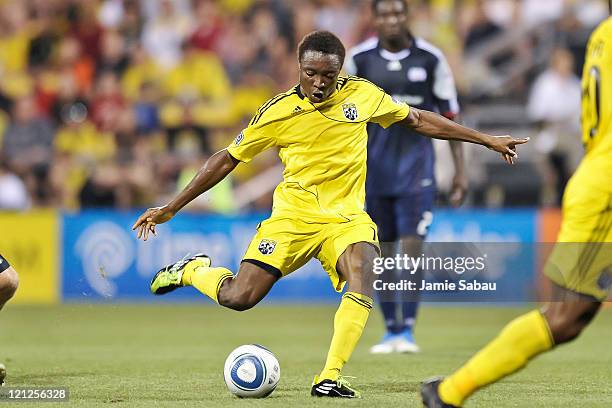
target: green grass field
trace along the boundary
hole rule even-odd
[[[296,407],[311,406],[418,407],[418,383],[427,376],[449,373],[492,337],[510,318],[527,309],[509,308],[423,307],[416,336],[423,350],[419,355],[370,356],[366,349],[383,333],[379,313],[373,313],[361,342],[344,374],[358,377],[352,382],[364,392],[364,399],[356,401],[334,401],[314,399],[309,396],[311,378],[322,367],[330,338],[334,307],[291,306],[261,306],[249,312],[238,313],[211,306],[179,305],[80,305],[53,307],[19,307],[9,305],[0,314],[0,361],[7,365],[9,386],[68,386],[71,394],[70,401],[59,406],[175,407],[180,406],[226,407]],[[483,391],[468,402],[470,407],[612,407],[612,308],[603,311],[579,340],[539,358],[525,370]],[[222,371],[225,356],[237,345],[255,342],[267,346],[278,356],[282,370],[281,383],[273,394],[265,400],[242,400],[232,397],[225,388]]]

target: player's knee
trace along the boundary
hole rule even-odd
[[[220,293],[219,299],[219,303],[223,306],[231,309],[237,311],[245,311],[250,309],[258,303],[258,299],[256,299],[250,291],[237,291],[229,291],[221,297]]]
[[[256,303],[243,299],[233,299],[227,301],[223,303],[223,307],[224,306],[236,311],[245,311],[251,309]]]
[[[339,263],[340,270],[346,277],[347,281],[354,280],[367,280],[368,277],[372,276],[372,270],[374,259],[379,255],[374,246],[367,243],[359,243],[352,247],[351,251],[346,253],[348,256]]]
[[[16,291],[18,287],[19,283],[19,279],[17,274],[13,268],[9,267],[7,270],[3,271],[0,275],[0,301],[6,301],[12,297]]]
[[[553,336],[557,345],[573,341],[579,336],[582,331],[583,327],[575,325],[567,325],[569,326],[564,326],[560,328],[557,332],[553,333]]]
[[[358,280],[362,280],[364,275],[364,271],[366,266],[366,262],[360,258],[355,258],[350,261],[349,268],[350,268],[347,279]]]
[[[547,318],[550,330],[554,340],[557,345],[572,341],[577,338],[588,323],[586,323],[578,318],[568,313],[559,312],[547,315]]]

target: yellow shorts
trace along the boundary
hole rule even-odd
[[[335,221],[310,219],[291,218],[284,216],[274,216],[262,222],[257,229],[257,233],[251,242],[242,261],[250,261],[273,273],[277,273],[280,277],[285,276],[301,267],[314,257],[318,259],[329,276],[336,291],[341,292],[345,282],[336,269],[337,261],[349,245],[360,242],[366,242],[371,243],[378,247],[377,227],[367,214],[363,212],[348,219],[339,218]]]
[[[609,294],[612,283],[612,193],[598,189],[582,177],[573,177],[568,184],[563,198],[563,219],[560,233],[554,249],[545,266],[545,274],[558,285],[578,293],[591,296],[601,301],[605,300]]]

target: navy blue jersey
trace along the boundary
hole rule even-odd
[[[411,47],[396,53],[389,52],[381,47],[377,38],[371,38],[352,49],[347,59],[345,69],[350,74],[366,78],[382,88],[396,100],[404,102],[414,107],[437,112],[451,118],[458,114],[459,109],[454,81],[449,65],[441,52],[434,46],[419,38],[415,38]],[[386,130],[375,124],[368,124],[368,171],[366,183],[366,194],[372,196],[406,196],[428,189],[435,189],[434,162],[434,152],[432,140],[409,130],[399,125],[393,125]]]

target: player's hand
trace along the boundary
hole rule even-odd
[[[488,148],[501,154],[503,159],[509,164],[514,164],[516,159],[518,158],[518,154],[516,150],[516,146],[522,144],[526,143],[531,139],[527,138],[516,139],[510,136],[506,135],[507,136],[492,136]]]
[[[132,230],[137,230],[137,238],[145,241],[148,239],[149,233],[156,235],[155,228],[157,224],[165,223],[175,216],[174,212],[170,211],[167,206],[160,207],[150,208],[143,213],[133,225]]]
[[[467,178],[461,174],[455,174],[449,196],[449,201],[452,207],[458,207],[462,205],[465,199],[467,190],[468,182]]]

